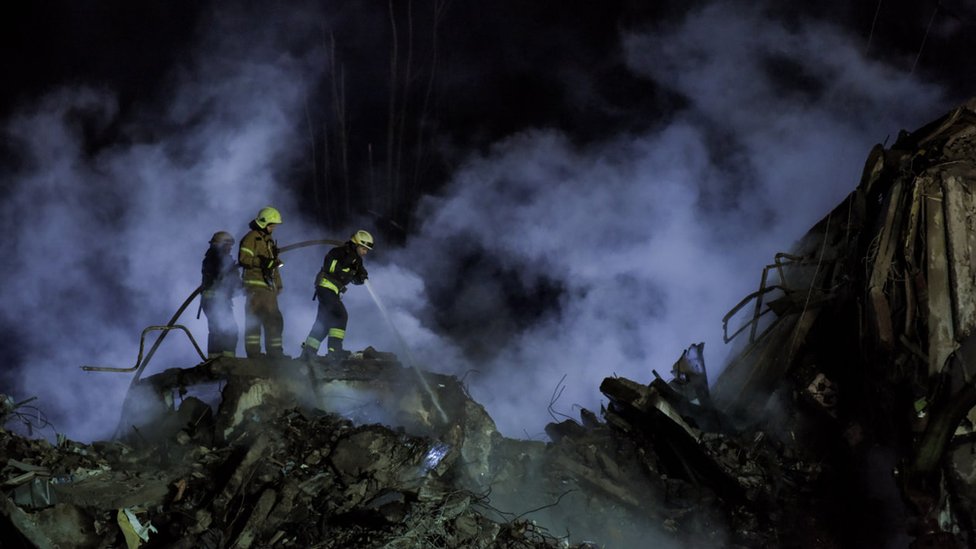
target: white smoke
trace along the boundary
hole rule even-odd
[[[480,372],[468,380],[473,396],[485,405],[505,435],[539,437],[550,418],[546,407],[564,375],[566,388],[554,409],[574,416],[571,404],[599,410],[601,379],[616,374],[647,383],[653,368],[664,375],[688,345],[702,340],[710,379],[714,381],[728,357],[720,322],[726,312],[757,286],[761,267],[790,246],[856,186],[868,150],[902,127],[914,128],[950,108],[938,88],[863,57],[860,41],[823,22],[788,26],[740,3],[717,2],[690,12],[679,24],[621,36],[622,52],[631,71],[680,93],[688,102],[662,129],[579,147],[555,130],[529,130],[496,144],[488,153],[472,155],[442,197],[429,200],[422,211],[423,227],[399,259],[420,264],[426,276],[454,276],[451,263],[470,249],[482,250],[514,277],[504,280],[459,281],[458,307],[495,315],[507,311],[498,305],[504,285],[532,286],[539,279],[554,281],[563,289],[557,310],[513,336],[500,337],[490,328],[505,322],[485,315],[482,338],[500,351],[490,360],[464,366]]]
[[[615,374],[647,382],[652,368],[664,374],[686,346],[702,340],[712,380],[725,360],[720,318],[744,295],[755,289],[762,265],[793,242],[855,186],[868,148],[903,127],[914,128],[952,106],[935,88],[860,55],[864,42],[824,23],[785,25],[758,10],[718,1],[694,10],[674,25],[621,35],[619,56],[631,72],[684,98],[685,104],[654,130],[579,146],[555,129],[527,129],[467,158],[442,194],[428,199],[419,210],[421,229],[398,251],[381,241],[367,259],[371,281],[421,366],[459,375],[507,435],[541,437],[550,397],[564,374],[566,389],[555,409],[570,414],[572,404],[598,409],[600,380]],[[164,323],[199,283],[199,264],[211,233],[225,229],[240,238],[259,207],[278,206],[286,220],[274,235],[283,244],[314,238],[345,238],[349,231],[328,235],[294,215],[299,202],[282,171],[308,152],[304,113],[309,84],[328,72],[316,13],[270,7],[244,15],[226,7],[213,14],[199,30],[199,53],[170,75],[171,101],[160,116],[148,108],[122,117],[112,90],[78,87],[53,90],[4,122],[3,132],[22,160],[17,170],[3,175],[2,214],[12,225],[14,248],[2,293],[4,325],[17,327],[22,384],[15,389],[38,398],[60,430],[80,439],[105,437],[112,432],[129,375],[82,373],[79,365],[132,366],[143,326]],[[284,270],[285,351],[295,355],[315,316],[311,283],[324,249],[289,252]],[[350,313],[346,348],[373,347],[400,353],[397,340],[363,289],[353,288],[344,298]],[[447,280],[458,288],[452,307],[465,314],[483,347],[496,350],[489,360],[472,360],[430,307],[432,291],[444,289]],[[558,288],[558,309],[526,312],[499,306],[500,292],[510,284],[529,294],[539,283]],[[147,372],[195,363],[195,356],[182,334],[172,334]],[[475,249],[509,276],[503,280],[477,270],[461,281],[458,260]],[[106,132],[118,121],[119,139],[93,153],[85,148],[84,131]],[[182,318],[203,345],[206,330],[193,305]],[[592,82],[564,84],[594,90]]]
[[[85,126],[101,131],[117,120],[117,99],[111,91],[86,87],[57,89],[6,121],[3,132],[21,157],[21,169],[4,177],[3,215],[10,221],[15,244],[3,293],[3,322],[19,328],[22,381],[19,390],[37,398],[57,429],[81,440],[111,436],[131,374],[81,372],[80,365],[128,367],[135,363],[140,330],[147,325],[164,324],[200,282],[200,264],[211,234],[224,229],[241,238],[258,209],[272,203],[288,213],[295,201],[277,175],[296,153],[306,83],[325,67],[323,52],[313,48],[295,56],[280,48],[283,35],[313,31],[314,19],[277,11],[271,25],[257,27],[224,13],[216,13],[200,31],[200,54],[171,75],[175,90],[167,111],[159,118],[146,113],[124,121],[118,142],[93,154],[83,149]],[[199,362],[183,334],[172,334],[145,373]],[[205,351],[206,331],[204,320],[195,320],[196,303],[179,320],[190,328]],[[293,220],[280,232],[282,236],[308,233]]]

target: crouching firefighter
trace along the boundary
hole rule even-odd
[[[283,264],[280,260],[277,244],[272,237],[272,232],[282,221],[279,211],[269,206],[260,210],[257,217],[249,223],[250,230],[242,239],[239,247],[238,262],[243,269],[242,279],[246,297],[245,312],[245,351],[248,358],[261,357],[261,336],[263,327],[267,357],[278,358],[284,357],[282,345],[283,318],[279,308],[277,298],[282,289],[282,282],[279,270]]]
[[[350,353],[342,348],[348,319],[348,312],[341,300],[341,294],[345,292],[347,284],[351,283],[361,285],[367,280],[368,274],[363,265],[363,258],[373,247],[373,237],[366,230],[358,230],[345,244],[332,249],[325,255],[323,267],[316,276],[315,298],[318,302],[317,316],[307,338],[303,344],[301,359],[309,360],[317,355],[323,339],[327,338],[328,357],[332,359],[341,359],[347,357]]]
[[[206,253],[202,262],[202,287],[201,308],[206,315],[208,326],[208,336],[207,347],[208,359],[221,356],[234,357],[238,339],[238,326],[234,317],[232,298],[240,292],[241,285],[237,270],[237,264],[231,256],[231,250],[235,241],[232,235],[224,231],[219,231],[214,234],[209,242],[210,246]]]

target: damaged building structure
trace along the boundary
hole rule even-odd
[[[547,426],[548,442],[505,438],[458,378],[404,367],[394,355],[367,349],[341,362],[219,358],[141,378],[136,371],[115,440],[82,444],[60,437],[54,444],[0,429],[0,535],[5,547],[405,547],[882,547],[966,547],[976,545],[976,339],[976,100],[913,132],[902,132],[891,146],[871,149],[859,186],[788,252],[778,254],[760,273],[758,289],[735,306],[725,318],[726,340],[739,347],[720,376],[710,384],[699,344],[689,346],[670,369],[671,380],[607,377],[600,387],[608,406]],[[0,409],[6,420],[17,411],[9,398]]]

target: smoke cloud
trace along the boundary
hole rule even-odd
[[[940,90],[860,55],[864,45],[841,30],[819,21],[788,26],[757,9],[720,1],[690,12],[676,24],[621,35],[621,54],[632,73],[666,86],[688,101],[662,128],[578,147],[556,130],[530,129],[496,144],[488,153],[472,155],[456,174],[448,191],[424,204],[420,234],[410,242],[401,262],[420,263],[429,288],[447,288],[456,298],[454,320],[466,319],[465,310],[480,321],[463,335],[491,348],[490,357],[468,367],[478,372],[469,383],[473,395],[489,409],[504,434],[541,438],[551,398],[565,375],[565,388],[554,410],[574,417],[573,405],[599,410],[602,400],[597,388],[604,377],[617,375],[650,382],[652,368],[664,374],[687,346],[702,340],[711,381],[715,380],[729,355],[723,343],[721,317],[744,296],[755,289],[762,266],[790,246],[856,186],[868,150],[901,127],[915,128],[950,107]],[[556,304],[527,323],[519,321],[520,308],[500,306],[513,287],[529,292],[540,285],[559,288]],[[474,254],[492,258],[487,267],[460,272],[456,259]]]
[[[5,377],[20,393],[35,396],[57,430],[81,440],[111,436],[131,374],[81,372],[81,364],[129,368],[135,362],[141,328],[165,322],[200,283],[200,264],[211,234],[224,229],[241,238],[258,209],[271,203],[288,212],[296,201],[280,182],[279,172],[293,158],[306,82],[325,66],[322,51],[313,48],[290,54],[282,45],[290,37],[314,31],[309,20],[283,12],[267,14],[275,23],[256,27],[236,14],[214,13],[200,33],[200,55],[174,71],[171,101],[161,115],[153,109],[122,120],[113,91],[86,87],[53,90],[6,121],[3,132],[19,162],[16,170],[3,176],[3,216],[11,221],[14,245],[3,290],[3,324],[15,329],[18,361]],[[172,334],[145,373],[199,362],[190,344],[181,333]],[[180,318],[205,347],[206,322],[194,319],[196,304]],[[91,152],[87,147],[115,130],[119,133],[110,144]],[[292,220],[281,236],[309,233]]]
[[[366,291],[355,287],[344,298],[350,313],[347,348],[371,346],[403,355],[395,331],[403,335],[418,366],[460,376],[508,436],[542,438],[551,396],[566,376],[555,411],[573,415],[573,405],[600,408],[599,381],[614,374],[649,381],[652,368],[664,374],[688,345],[703,340],[710,377],[714,380],[727,357],[720,330],[723,313],[755,287],[760,269],[775,253],[786,249],[855,186],[868,148],[902,127],[914,128],[953,106],[939,89],[862,56],[863,41],[823,22],[785,24],[757,8],[715,1],[663,26],[623,32],[607,63],[622,63],[632,76],[661,86],[685,101],[652,130],[632,131],[581,145],[556,128],[527,128],[480,151],[468,152],[442,192],[425,200],[417,213],[420,228],[399,250],[381,241],[367,259],[371,283],[391,315],[384,319]],[[273,7],[214,11],[199,30],[199,53],[173,71],[167,105],[122,114],[112,89],[71,86],[54,90],[25,106],[2,124],[17,165],[2,176],[2,213],[12,224],[14,258],[8,260],[0,319],[17,340],[6,377],[7,391],[36,396],[59,430],[78,440],[110,436],[129,378],[126,374],[83,373],[80,365],[132,366],[143,326],[164,323],[199,283],[199,264],[211,233],[225,229],[240,238],[259,208],[272,203],[286,216],[275,236],[282,245],[312,238],[344,238],[357,227],[333,235],[301,220],[286,169],[307,152],[303,116],[309,89],[328,69],[317,12]],[[311,284],[324,250],[306,249],[286,255],[284,297],[286,351],[295,355],[315,315]],[[146,373],[196,363],[195,353],[181,334],[172,334]],[[207,328],[193,305],[181,319],[203,345]],[[578,71],[567,71],[562,86],[582,90],[598,88]],[[592,94],[579,93],[580,109],[614,109]]]

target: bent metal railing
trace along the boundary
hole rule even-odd
[[[723,341],[727,343],[749,328],[749,344],[753,343],[771,329],[775,323],[771,322],[762,332],[757,334],[761,319],[768,313],[774,311],[763,298],[769,293],[778,290],[787,296],[797,290],[789,285],[784,268],[811,265],[818,263],[807,258],[780,252],[775,255],[773,264],[766,265],[763,269],[758,290],[747,295],[723,317]],[[752,317],[729,336],[729,322],[735,315],[752,301],[755,301]],[[774,269],[779,278],[779,284],[768,285],[769,272]]]
[[[162,326],[160,325],[149,326],[142,331],[140,339],[139,353],[135,364],[130,368],[99,367],[93,366],[82,366],[81,368],[86,371],[119,372],[129,372],[136,371],[143,362],[143,353],[146,334],[152,331],[167,331],[177,329],[181,330],[186,334],[194,348],[205,363],[208,359],[201,349],[188,329],[182,325],[174,324]],[[145,363],[148,363],[152,353],[159,347],[154,346],[146,358]],[[163,338],[158,338],[157,342],[161,340]]]

